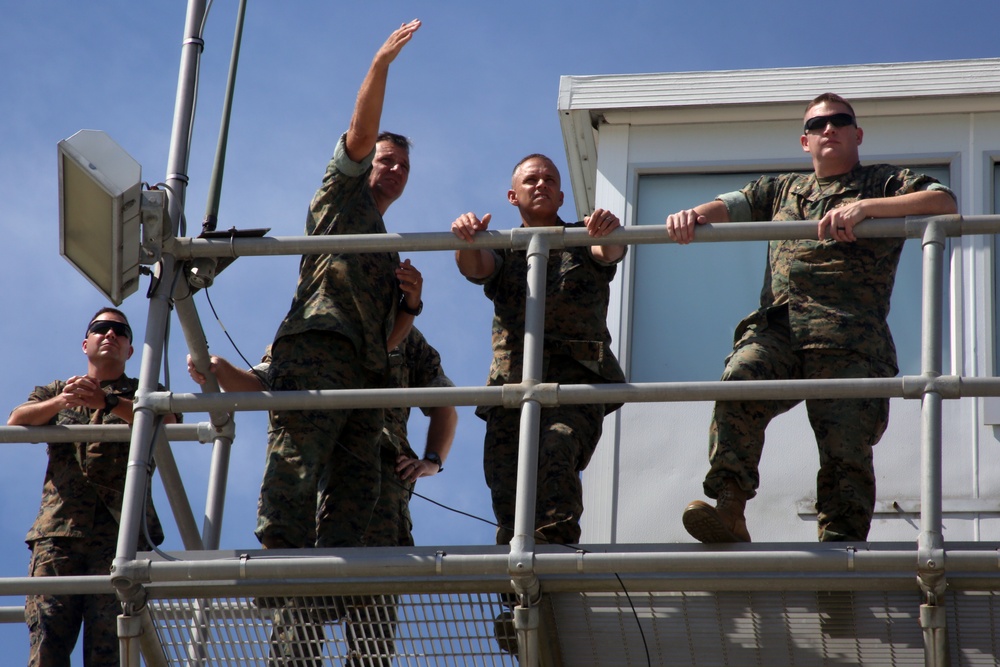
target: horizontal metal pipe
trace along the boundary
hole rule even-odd
[[[504,591],[509,587],[508,556],[504,547],[463,547],[459,553],[446,553],[429,549],[379,548],[316,551],[308,557],[296,551],[197,552],[197,559],[176,561],[138,560],[116,574],[144,584],[151,596],[160,598],[214,595],[263,595],[358,594],[451,591],[479,592]],[[534,568],[545,590],[616,590],[616,585],[599,583],[617,574],[628,582],[657,582],[639,587],[649,590],[757,590],[763,590],[916,589],[916,549],[812,548],[791,543],[786,550],[774,543],[765,549],[747,548],[715,550],[679,545],[680,551],[580,552],[563,553],[550,547],[539,547]],[[1000,570],[996,548],[947,550],[949,581],[971,590],[1000,590]],[[0,595],[103,593],[113,591],[110,576],[26,577],[0,579]]]
[[[543,384],[537,385],[509,384],[502,387],[471,387],[263,392],[184,393],[152,392],[144,396],[143,403],[157,412],[188,412],[337,409],[400,406],[410,407],[465,406],[479,405],[516,407],[524,400],[536,400],[544,406],[601,402],[679,402],[717,400],[741,400],[826,399],[858,397],[920,398],[927,389],[935,389],[946,399],[976,396],[1000,396],[1000,378],[989,378],[901,376],[893,378],[871,378],[816,380],[783,380],[728,382],[715,381],[576,385]],[[131,431],[128,425],[74,425],[70,426],[0,426],[0,443],[24,443],[129,440]],[[168,440],[210,442],[219,434],[209,421],[189,424],[172,424],[164,426]]]
[[[48,595],[83,594],[95,593],[108,594],[114,594],[115,590],[112,584],[110,575],[89,575],[87,576],[27,577],[18,577],[0,578],[0,596],[31,595],[31,594]]]
[[[505,389],[501,387],[458,387],[454,388],[410,389],[325,390],[282,392],[236,392],[188,394],[173,394],[165,392],[156,392],[146,395],[147,404],[158,412],[209,412],[221,409],[236,411],[275,410],[307,410],[381,407],[389,406],[430,407],[449,405],[502,405]]]
[[[136,577],[138,583],[190,582],[219,580],[234,581],[297,579],[327,580],[366,577],[386,579],[396,577],[437,578],[484,576],[502,576],[508,573],[507,553],[493,549],[479,553],[446,554],[424,550],[368,549],[328,551],[307,557],[285,551],[278,554],[255,552],[209,560],[141,561],[136,572],[119,574]],[[717,576],[721,573],[826,574],[864,574],[899,572],[901,576],[914,577],[918,552],[914,549],[885,550],[805,549],[794,544],[785,550],[769,544],[766,550],[730,549],[719,551],[704,549],[676,551],[581,553],[559,553],[540,547],[536,555],[535,570],[541,576],[647,573],[688,575],[702,573]],[[948,572],[982,573],[992,571],[1000,577],[996,549],[947,551]]]
[[[334,236],[235,237],[231,239],[176,238],[163,249],[181,260],[200,257],[270,256],[358,252],[411,251],[434,251],[476,248],[526,248],[530,234],[551,234],[550,246],[555,248],[594,245],[656,243],[672,243],[664,225],[625,226],[605,237],[594,239],[583,229],[541,228],[528,229],[494,230],[478,234],[471,243],[459,239],[450,232],[436,232]],[[894,237],[919,238],[929,220],[943,220],[945,236],[1000,233],[1000,215],[946,216],[868,220],[853,230],[859,238]],[[817,223],[813,221],[765,222],[709,224],[698,226],[694,242],[725,242],[755,240],[816,239]]]
[[[115,425],[24,426],[0,426],[0,443],[27,443],[107,441],[112,442],[128,442],[131,437],[131,425]],[[165,425],[164,430],[169,441],[186,441],[211,442],[215,436],[215,430],[209,422]]]
[[[25,609],[23,605],[21,606],[10,606],[0,607],[0,623],[25,623]]]
[[[903,376],[894,378],[876,378],[809,380],[781,380],[726,382],[721,381],[605,384],[595,385],[537,385],[509,384],[502,387],[470,387],[307,391],[285,392],[249,392],[182,394],[155,391],[146,395],[145,402],[157,412],[208,412],[221,409],[238,411],[339,409],[398,406],[419,407],[487,405],[516,407],[525,399],[537,400],[543,406],[605,402],[676,402],[718,400],[763,400],[897,397],[919,399],[927,388],[934,388],[945,398],[1000,395],[1000,378],[978,378]]]

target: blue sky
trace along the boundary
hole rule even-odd
[[[493,212],[495,229],[518,224],[504,197],[512,165],[526,153],[545,152],[565,171],[565,154],[555,109],[560,75],[694,71],[976,58],[1000,56],[996,36],[1000,7],[994,0],[975,0],[950,7],[924,0],[822,3],[667,2],[483,3],[450,1],[356,3],[305,1],[250,3],[246,19],[218,228],[271,227],[271,235],[300,235],[307,205],[339,135],[346,127],[359,83],[376,48],[399,23],[419,17],[424,25],[391,68],[383,127],[409,136],[414,142],[409,188],[385,218],[391,232],[443,231],[464,211]],[[0,248],[0,284],[4,285],[2,331],[8,348],[0,405],[11,410],[37,385],[75,374],[86,368],[80,345],[87,320],[103,299],[58,253],[56,143],[82,128],[105,130],[142,165],[145,182],[165,179],[185,8],[183,2],[57,2],[8,5],[0,30],[0,220],[9,238]],[[425,308],[417,324],[441,353],[447,372],[459,386],[481,385],[487,376],[491,309],[481,290],[460,278],[449,253],[406,253],[425,275]],[[295,285],[297,258],[241,258],[222,274],[209,292],[226,328],[246,357],[256,362],[286,311]],[[196,235],[203,219],[235,22],[235,2],[216,2],[207,25],[186,203],[187,230]],[[29,553],[22,540],[37,510],[46,458],[42,445],[5,444],[0,465],[0,576],[24,576]],[[222,548],[250,548],[267,422],[262,415],[240,413],[230,472]],[[460,510],[492,518],[481,470],[482,422],[462,407],[458,434],[445,474],[420,482],[417,490]],[[492,527],[414,499],[415,538],[420,545],[493,542]],[[210,446],[175,442],[173,448],[199,523],[203,511]],[[196,390],[185,371],[183,336],[175,325],[168,348],[169,384],[178,393]],[[212,352],[237,359],[201,294],[196,300]],[[26,661],[27,633],[23,625],[0,626],[7,665]],[[141,289],[123,304],[141,341],[147,309],[144,277]],[[414,417],[410,434],[419,452],[425,421]],[[168,510],[158,479],[153,491],[163,514]],[[181,548],[169,520],[167,549]],[[567,182],[565,218],[574,216]],[[139,350],[128,370],[138,375]],[[21,604],[18,598],[2,598],[0,605]]]

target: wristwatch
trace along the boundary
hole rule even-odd
[[[120,397],[116,394],[106,394],[104,408],[106,412],[112,411],[120,402]]]
[[[398,309],[402,311],[415,317],[421,314],[423,306],[422,299],[418,305],[415,309],[408,306],[405,299],[401,299],[398,305]]]
[[[439,468],[438,472],[443,472],[443,465],[442,461],[440,457],[437,453],[433,452],[429,452],[424,455],[424,460],[426,460],[436,464]]]

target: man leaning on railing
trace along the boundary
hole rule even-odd
[[[932,178],[890,165],[861,166],[858,148],[864,136],[849,101],[827,92],[811,101],[806,108],[800,146],[811,156],[815,173],[764,176],[736,192],[720,195],[716,200],[667,216],[668,236],[681,245],[693,241],[697,224],[730,222],[818,220],[817,240],[771,240],[760,307],[738,325],[722,381],[754,380],[892,377],[898,372],[895,348],[887,321],[890,298],[904,238],[856,238],[853,228],[865,219],[956,213],[955,194]],[[872,449],[887,428],[889,407],[887,398],[807,400],[808,416],[819,446],[820,466],[817,478],[818,535],[821,541],[862,541],[867,538],[875,506],[875,478]],[[703,483],[706,496],[717,500],[715,508],[698,499],[686,507],[682,520],[689,534],[704,543],[751,541],[744,515],[746,501],[755,496],[759,483],[758,469],[767,423],[800,401],[717,401],[709,434],[709,471]]]

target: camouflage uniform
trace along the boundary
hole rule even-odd
[[[409,444],[407,437],[407,424],[410,412],[410,407],[384,409],[384,427],[381,434],[380,461],[381,490],[374,514],[369,522],[364,541],[365,546],[413,546],[412,523],[409,511],[409,502],[414,484],[402,482],[396,472],[396,463],[400,453],[412,458],[419,458]],[[454,383],[444,374],[439,353],[426,340],[417,328],[413,327],[404,341],[389,354],[389,388],[428,387],[453,387]],[[271,357],[269,351],[253,370],[268,388],[272,390]],[[308,535],[306,541],[315,541],[314,535]],[[428,409],[422,409],[426,416]]]
[[[407,439],[407,425],[410,407],[385,409],[380,451],[380,494],[373,513],[365,531],[364,544],[368,546],[413,546],[412,522],[408,506],[414,484],[402,482],[396,472],[396,461],[400,453],[418,459]],[[337,610],[335,615],[345,621],[345,635],[353,653],[347,664],[390,664],[394,648],[395,605],[393,596],[380,596],[365,603],[365,598],[347,604],[339,598],[321,599],[318,603]],[[439,354],[426,340],[417,328],[413,327],[403,343],[389,354],[389,388],[426,387],[449,387],[455,385],[443,372]],[[309,614],[300,609],[303,605],[294,603],[275,612],[276,635],[271,639],[275,653],[302,658],[293,647],[312,647],[313,655],[321,655],[322,628],[308,623]],[[252,370],[272,389],[270,354],[266,354],[261,363]],[[324,621],[333,622],[338,618],[325,618]],[[310,534],[305,541],[316,539]],[[312,606],[307,599],[304,606]]]
[[[728,359],[722,380],[799,379],[888,377],[897,374],[896,353],[887,320],[895,275],[904,238],[865,238],[851,243],[809,240],[770,241],[760,308],[742,321],[736,329],[734,350]],[[817,478],[818,534],[822,541],[865,540],[868,534],[875,503],[875,478],[871,448],[879,441],[888,423],[889,399],[807,400],[807,412],[819,446],[820,468]],[[778,220],[819,220],[830,210],[861,199],[895,196],[931,189],[950,191],[932,178],[890,165],[858,166],[845,175],[818,180],[814,174],[788,174],[762,177],[739,191],[720,195],[733,222]],[[703,485],[707,497],[716,498],[728,479],[734,479],[752,498],[759,484],[758,468],[767,423],[799,402],[793,401],[717,402],[710,431],[710,470]]]
[[[130,442],[99,443],[48,443],[48,461],[39,513],[25,539],[32,553],[29,576],[108,575],[116,550]],[[84,662],[87,667],[118,667],[119,647],[116,617],[122,610],[114,594],[97,595],[30,595],[25,602],[31,645],[29,666],[68,665],[82,623],[84,630]],[[104,411],[80,407],[61,410],[48,425],[99,424],[125,424],[120,418]],[[138,386],[138,380],[123,375],[116,380],[102,383],[105,392],[131,400]],[[56,381],[44,386],[39,386],[29,395],[28,402],[43,402],[61,394],[66,382]],[[146,519],[151,539],[158,545],[164,540],[163,530],[150,500],[146,506]],[[149,548],[145,540],[140,537],[138,548]]]
[[[385,426],[382,436],[382,481],[380,497],[371,523],[365,537],[366,546],[410,546],[414,544],[411,532],[412,522],[409,511],[409,502],[414,484],[402,482],[396,472],[396,461],[401,453],[413,458],[419,458],[409,445],[407,434],[407,423],[410,411],[409,407],[385,408],[384,415]],[[439,353],[426,340],[417,328],[413,327],[404,342],[389,354],[390,376],[388,387],[393,388],[425,387],[454,387],[453,382],[444,374]],[[429,410],[423,409],[427,415]]]
[[[624,382],[624,375],[610,348],[611,338],[606,321],[611,282],[617,266],[600,263],[591,256],[588,246],[552,250],[547,265],[546,307],[542,382],[578,383]],[[586,467],[600,438],[604,415],[621,406],[599,404],[562,406],[542,409],[539,439],[539,463],[535,521],[536,539],[553,543],[576,543],[580,536],[579,518],[583,510],[579,473]],[[487,279],[471,281],[481,285],[495,307],[492,338],[494,356],[487,385],[493,386],[520,382],[523,368],[523,347],[526,294],[527,257],[525,251],[494,252],[495,270]],[[488,422],[484,448],[484,469],[498,523],[497,544],[507,544],[513,536],[520,411],[495,407],[480,407],[476,413]],[[560,224],[572,229],[582,227],[584,223]]]
[[[307,537],[316,534],[315,547],[360,547],[380,489],[378,436],[382,428],[382,412],[379,408],[335,411],[272,411],[267,456],[258,509],[257,536],[288,547],[314,546]],[[308,255],[302,257],[297,288],[289,313],[279,327],[272,348],[272,386],[277,391],[379,388],[384,386],[387,369],[386,341],[393,324],[400,295],[394,271],[400,263],[397,252]],[[306,235],[385,233],[385,227],[367,182],[375,149],[358,164],[346,156],[345,136],[340,139],[321,185],[311,204],[305,231]]]

